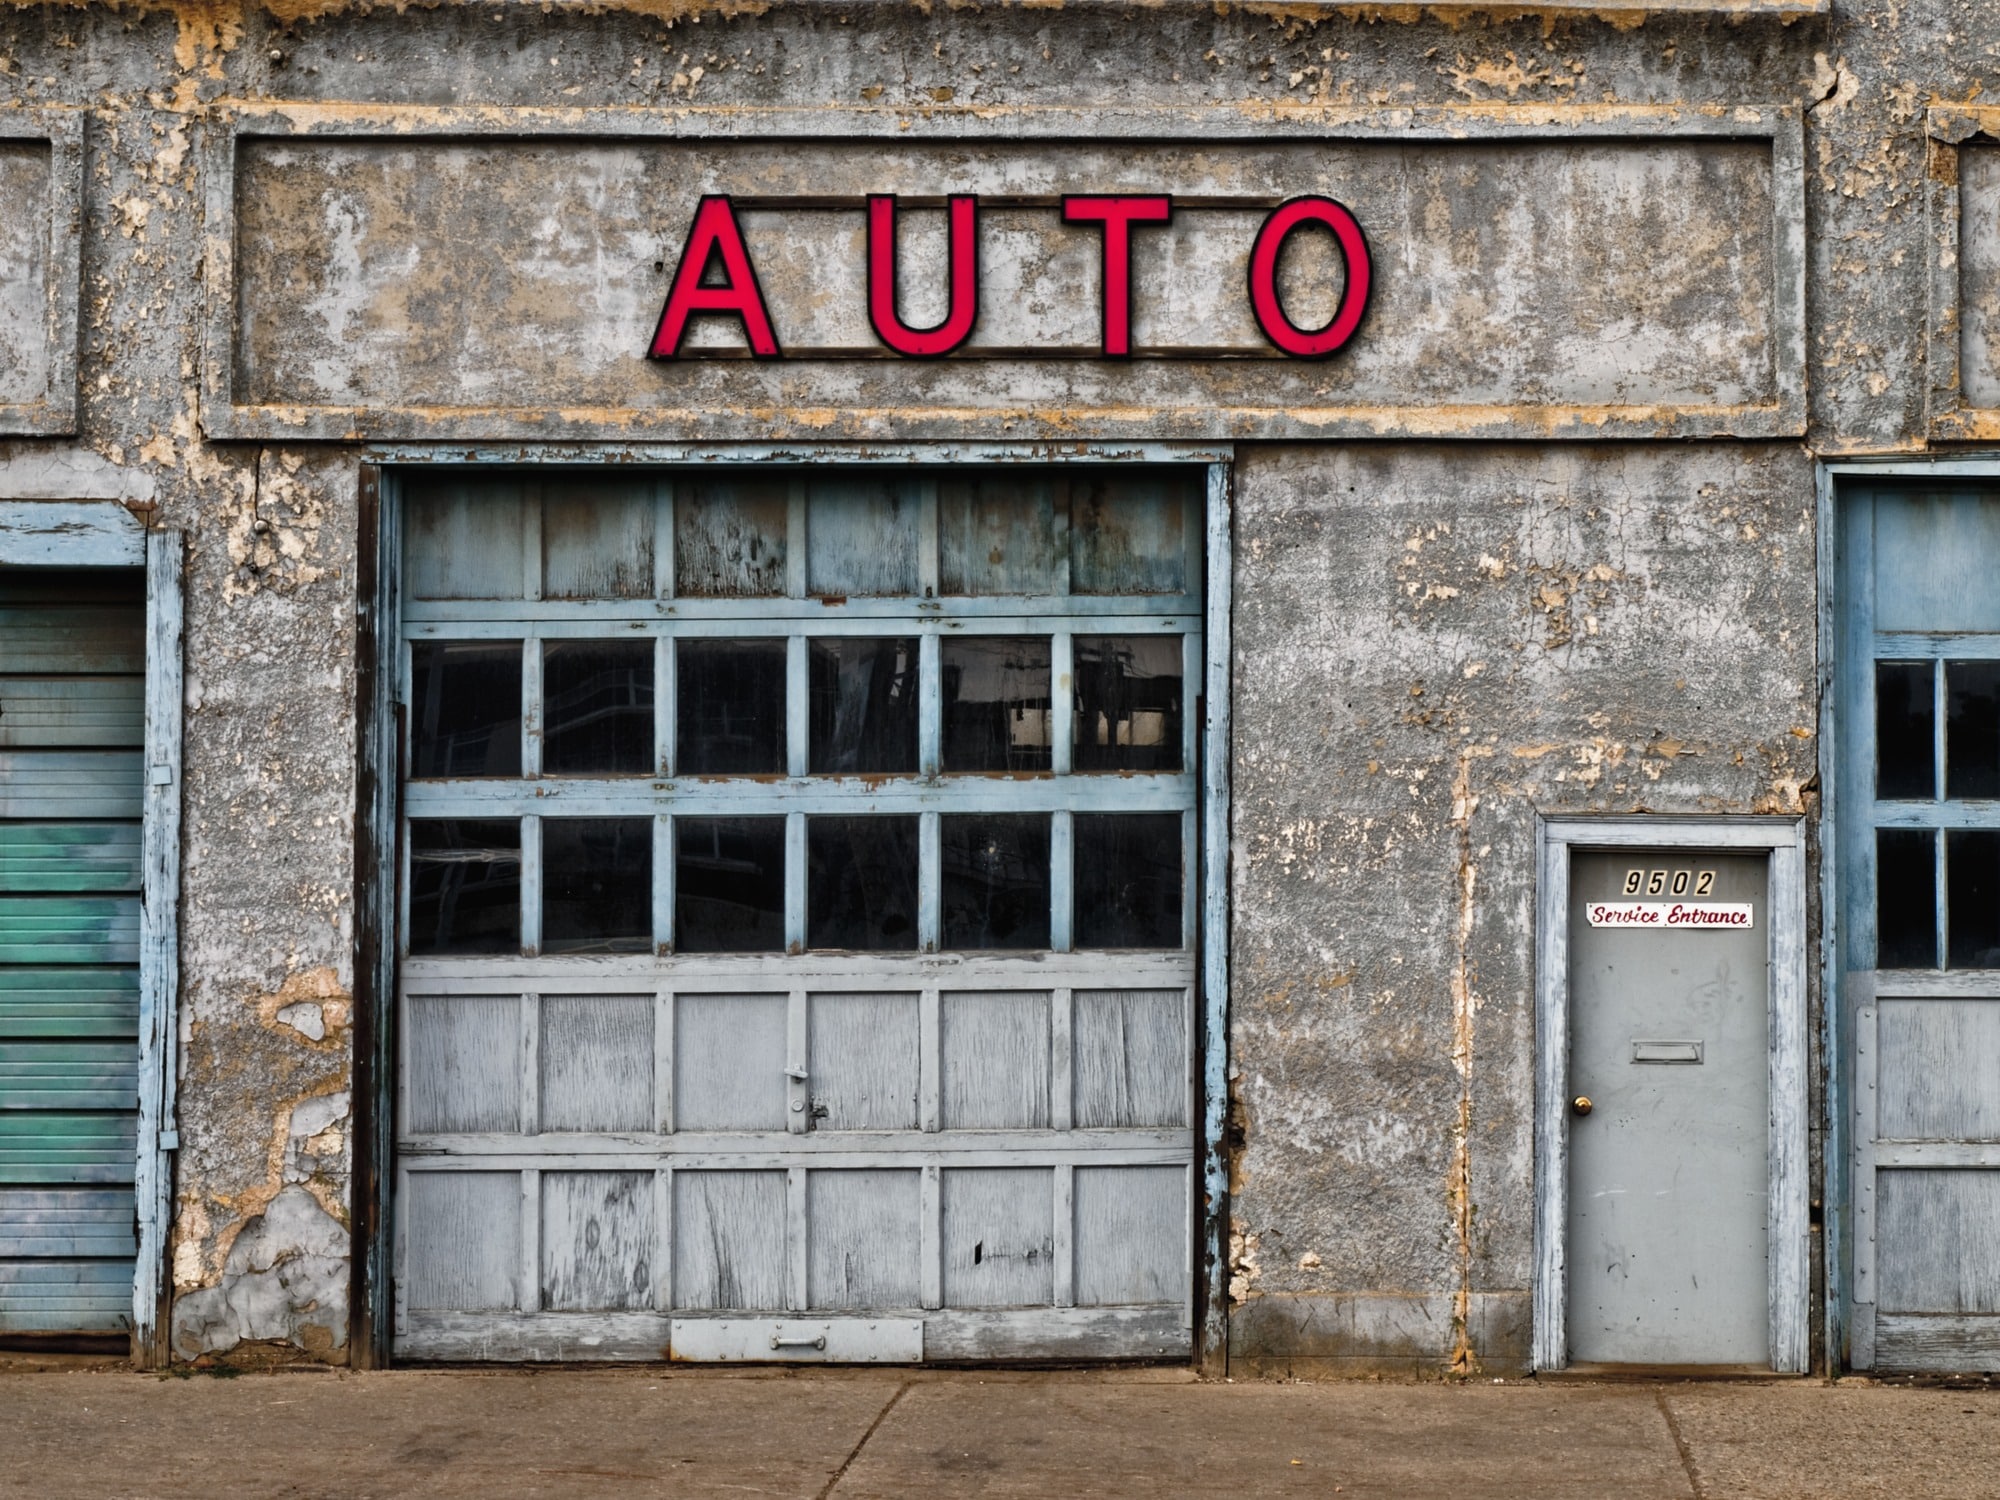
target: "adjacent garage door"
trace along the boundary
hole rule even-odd
[[[145,575],[135,569],[86,573],[49,569],[0,570],[0,1334],[123,1334],[132,1327],[134,1300],[140,996],[142,749],[144,738]]]
[[[410,477],[402,489],[403,919],[399,1002],[395,1350],[404,1357],[910,1360],[1185,1354],[1190,1350],[1202,470],[783,470]]]

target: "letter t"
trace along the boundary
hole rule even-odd
[[[1153,196],[1076,196],[1063,198],[1063,216],[1066,223],[1099,223],[1103,224],[1102,351],[1108,357],[1129,357],[1131,350],[1130,326],[1131,308],[1130,225],[1169,222],[1171,218],[1171,199],[1165,195]]]

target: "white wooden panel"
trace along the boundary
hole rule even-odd
[[[1886,1373],[1908,1371],[1968,1373],[2000,1371],[2000,1315],[1920,1315],[1884,1313],[1877,1319],[1876,1344],[1871,1367]]]
[[[919,496],[916,483],[894,471],[849,470],[811,479],[807,495],[807,592],[818,597],[914,595],[918,589]]]
[[[402,1270],[408,1306],[413,1309],[513,1310],[521,1264],[520,1216],[517,1210],[521,1185],[519,1174],[508,1172],[440,1172],[409,1175],[402,1207],[407,1258]]]
[[[679,1131],[784,1130],[789,1119],[786,1069],[788,997],[783,995],[680,994],[676,998],[675,1079],[674,1094],[676,1125]]]
[[[2000,1171],[1942,1169],[1884,1170],[1875,1175],[1877,1304],[1883,1313],[2000,1314]]]
[[[0,677],[0,747],[18,748],[139,746],[143,741],[144,678],[136,676],[111,677]]]
[[[1000,1307],[1050,1304],[1054,1295],[1051,1172],[1046,1169],[959,1169],[942,1172],[942,1241],[944,1302],[952,1307]]]
[[[1187,1125],[1189,1055],[1186,1035],[1185,990],[1077,991],[1074,997],[1074,1123],[1081,1128]]]
[[[673,1175],[673,1306],[678,1309],[784,1309],[788,1306],[787,1179],[786,1172],[676,1171]]]
[[[752,473],[736,476],[704,475],[678,485],[674,541],[674,594],[684,597],[752,598],[784,595],[787,570],[789,497],[786,481],[780,476]]]
[[[542,1307],[563,1311],[634,1310],[652,1306],[654,1258],[656,1254],[653,1172],[552,1172],[541,1173],[541,1251]]]
[[[541,1128],[545,1131],[646,1131],[654,1124],[653,1085],[654,996],[550,996],[542,998],[539,1061]]]
[[[1075,1300],[1079,1306],[1182,1301],[1186,1296],[1191,1235],[1186,1170],[1175,1167],[1078,1167],[1074,1173]]]
[[[517,1131],[520,1119],[521,1035],[518,995],[474,997],[413,996],[409,1001],[405,1059],[408,1072],[409,1128],[410,1132]]]
[[[654,596],[655,503],[653,482],[600,474],[587,480],[563,479],[543,485],[541,538],[543,558],[542,597],[546,599],[645,599]]]
[[[919,1055],[919,996],[915,993],[864,994],[821,993],[808,996],[809,1034],[808,1066],[814,1130],[916,1130],[918,1123]]]
[[[920,1295],[919,1250],[920,1177],[915,1171],[819,1171],[807,1173],[808,1307],[817,1308],[883,1309],[917,1307]]]
[[[0,608],[0,641],[6,642],[6,670],[13,673],[90,674],[142,673],[145,669],[145,636],[143,622],[128,611],[48,604]]]
[[[430,478],[403,497],[406,530],[401,581],[404,595],[411,599],[523,599],[524,513],[528,505],[520,481],[483,477],[468,484]]]
[[[972,991],[944,993],[941,997],[941,1117],[946,1130],[974,1128],[1030,1129],[1049,1125],[1050,1047],[1049,994],[1045,992]]]
[[[0,818],[59,820],[86,819],[136,819],[143,815],[142,756],[136,751],[94,751],[0,750]]]
[[[145,563],[145,532],[136,518],[123,505],[108,501],[40,501],[0,501],[0,565],[72,567],[138,567]]]
[[[1989,1141],[2000,1139],[2000,1000],[1914,1000],[1882,999],[1878,1005],[1877,1109],[1880,1140]]]
[[[127,1189],[39,1188],[0,1189],[0,1258],[19,1257],[131,1258],[136,1253],[134,1193]]]

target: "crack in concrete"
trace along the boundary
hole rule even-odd
[[[1708,1500],[1707,1492],[1701,1480],[1690,1446],[1681,1432],[1678,1422],[1667,1400],[1664,1389],[1656,1388],[1655,1393],[1656,1404],[1662,1415],[1689,1481],[1692,1500]]]
[[[914,1382],[904,1381],[897,1388],[817,1495],[814,1500],[826,1500],[840,1483],[881,1424],[911,1388]]]

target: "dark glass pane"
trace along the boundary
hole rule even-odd
[[[1947,833],[1947,931],[1950,968],[2000,968],[2000,830],[1953,830]]]
[[[519,953],[520,947],[520,834],[517,820],[413,820],[410,824],[410,952],[415,955]]]
[[[1877,968],[1937,968],[1936,922],[1937,906],[1934,832],[1929,830],[1885,829],[1877,830],[1878,951]]]
[[[1945,663],[1947,708],[1946,734],[1947,796],[1951,798],[2000,798],[2000,661],[1961,661]]]
[[[879,951],[913,950],[917,945],[918,819],[914,816],[809,817],[808,821],[808,946],[813,948]]]
[[[515,777],[521,774],[522,643],[517,641],[419,642],[412,647],[411,754],[415,778],[467,777]]]
[[[1126,470],[1075,475],[1071,485],[1070,522],[1071,563],[1070,592],[1081,595],[1178,595],[1188,591],[1184,510],[1196,500],[1199,470]]]
[[[1046,637],[974,637],[941,641],[944,771],[1046,772],[1052,765],[1049,720],[1051,670],[1050,639]]]
[[[1075,688],[1074,766],[1077,771],[1117,770],[1172,771],[1182,768],[1183,638],[1174,634],[1127,637],[1077,637],[1072,644]]]
[[[782,774],[787,768],[786,715],[786,643],[782,638],[749,639],[682,639],[677,642],[677,730],[676,773],[684,775],[739,774]]]
[[[1876,662],[1877,748],[1877,797],[1881,799],[1931,799],[1935,796],[1934,695],[1934,668],[1931,662]]]
[[[654,644],[649,638],[617,641],[559,641],[545,644],[543,672],[544,730],[543,770],[550,774],[648,774],[654,771]]]
[[[1048,815],[946,815],[941,818],[942,945],[949,949],[1047,949],[1049,942],[1051,894]]]
[[[552,818],[543,820],[543,951],[646,952],[652,947],[652,819],[640,817],[607,819]]]
[[[917,770],[917,732],[918,643],[916,639],[824,638],[810,641],[810,770],[822,774],[867,774],[912,773]]]
[[[1073,824],[1074,864],[1074,934],[1077,948],[1179,948],[1183,946],[1182,894],[1183,890],[1182,817],[1175,813],[1124,815],[1077,814]]]
[[[785,818],[773,816],[741,818],[684,818],[675,820],[675,948],[681,953],[782,952],[785,946],[784,907]]]

